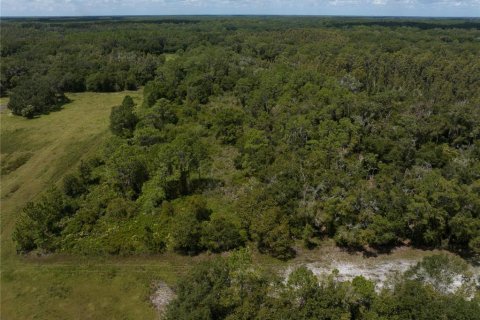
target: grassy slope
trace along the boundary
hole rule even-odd
[[[121,103],[125,93],[102,94],[90,93],[68,95],[73,101],[62,110],[31,120],[10,116],[6,110],[0,115],[1,127],[1,152],[2,168],[9,165],[10,173],[1,176],[1,261],[2,265],[1,292],[1,319],[147,319],[155,317],[155,313],[148,303],[149,285],[160,269],[166,278],[170,276],[167,270],[175,270],[164,263],[154,263],[154,259],[140,268],[138,260],[132,259],[125,261],[93,259],[74,257],[21,257],[16,255],[11,236],[17,215],[26,202],[34,199],[49,185],[53,183],[58,184],[65,173],[76,167],[81,159],[95,152],[108,135],[108,118],[111,106]],[[140,92],[130,93],[139,99]],[[175,258],[167,263],[175,263]]]

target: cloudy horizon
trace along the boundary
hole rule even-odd
[[[451,1],[443,0],[267,0],[263,1],[245,0],[1,0],[1,17],[18,16],[91,16],[114,15],[332,15],[375,16],[408,16],[441,17],[480,17],[480,0],[455,0]]]

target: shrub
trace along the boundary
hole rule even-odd
[[[68,216],[74,212],[73,208],[61,192],[56,189],[50,189],[44,194],[39,202],[35,203],[29,202],[26,206],[14,230],[13,238],[17,243],[18,250],[23,252],[32,250],[38,248],[47,251],[54,251],[58,245],[57,241],[63,228],[62,219]]]
[[[242,246],[245,241],[239,226],[228,218],[223,216],[215,216],[209,221],[207,221],[202,224],[202,229],[201,244],[207,249],[213,252],[221,252],[230,250]]]
[[[63,181],[63,192],[67,195],[72,197],[76,197],[82,194],[86,191],[86,188],[83,182],[77,175],[73,174],[69,174],[67,175],[66,175]]]
[[[192,254],[196,253],[201,250],[201,246],[200,242],[201,236],[201,226],[195,214],[195,212],[187,211],[175,215],[173,222],[170,228],[171,246],[172,249],[179,252],[188,254]]]
[[[110,201],[106,209],[106,215],[113,218],[120,219],[131,218],[136,215],[137,211],[135,203],[127,199],[121,198],[115,198]]]
[[[214,127],[216,132],[216,136],[225,144],[235,144],[241,135],[243,131],[243,119],[244,115],[240,112],[234,109],[221,109],[216,115],[214,121]]]
[[[302,234],[302,238],[303,244],[305,248],[309,249],[313,248],[315,244],[312,241],[312,240],[314,236],[314,228],[309,224],[307,224],[304,228]]]
[[[293,241],[288,223],[286,219],[278,208],[270,208],[260,214],[260,216],[252,222],[250,229],[252,234],[252,238],[256,241],[258,249],[261,251],[269,254],[280,259],[288,259],[293,257],[295,253],[291,246],[293,245]]]
[[[132,198],[136,198],[138,196],[142,189],[143,184],[148,180],[149,176],[148,169],[144,157],[138,153],[139,149],[126,145],[121,145],[111,157],[109,164],[110,166],[110,170],[109,175],[114,185],[124,194]]]

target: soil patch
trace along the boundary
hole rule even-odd
[[[150,300],[153,305],[158,312],[160,317],[165,313],[167,305],[173,300],[176,296],[174,292],[166,283],[159,281],[154,284],[154,293],[150,296]]]

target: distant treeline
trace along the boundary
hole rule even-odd
[[[358,20],[331,21],[327,24],[333,27],[356,26],[368,26],[395,27],[407,27],[416,28],[424,30],[433,29],[473,29],[480,30],[480,19],[475,19],[455,20],[443,19],[415,20],[394,19],[388,18],[377,18],[379,19],[371,20],[366,19]]]

